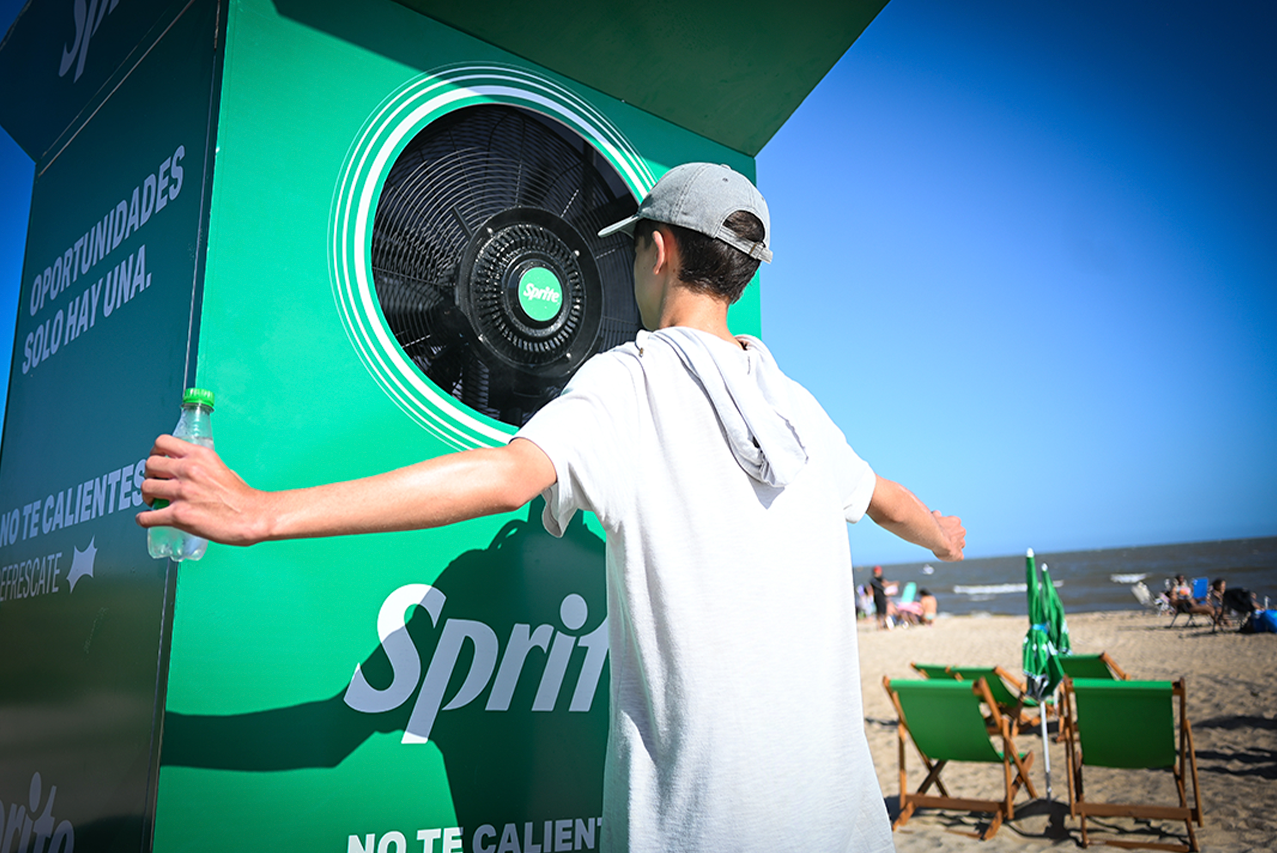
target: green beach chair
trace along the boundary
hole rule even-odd
[[[1192,823],[1202,826],[1202,811],[1191,728],[1186,713],[1185,681],[1126,681],[1107,679],[1073,679],[1066,676],[1064,683],[1064,711],[1072,721],[1065,729],[1071,815],[1080,819],[1083,848],[1089,845],[1087,816],[1146,818],[1185,821],[1188,844],[1177,845],[1121,839],[1108,842],[1117,846],[1182,851],[1199,850]],[[1089,766],[1136,769],[1170,769],[1178,795],[1178,805],[1095,802],[1085,798],[1083,768]],[[1192,806],[1186,795],[1186,782],[1191,778],[1193,793]],[[1178,726],[1175,720],[1175,705],[1178,704]]]
[[[928,679],[953,680],[954,676],[948,667],[943,665],[921,664],[911,661],[910,666]]]
[[[952,666],[948,667],[953,677],[963,681],[974,682],[982,678],[986,680],[990,692],[1000,711],[1011,718],[1017,727],[1037,727],[1040,723],[1038,712],[1040,704],[1027,695],[1025,683],[1000,666],[985,667]],[[1055,711],[1055,701],[1053,696],[1047,696],[1041,704],[1046,706],[1048,717]]]
[[[1000,667],[976,667],[948,666],[911,662],[910,666],[928,679],[974,681],[985,678],[994,701],[1001,713],[1010,717],[1017,729],[1039,725],[1040,720],[1036,713],[1039,704],[1025,695],[1025,685],[1011,673]],[[1054,697],[1047,697],[1048,716],[1054,712]],[[987,725],[991,732],[997,731],[995,726],[990,719]]]
[[[1087,679],[1129,680],[1129,675],[1122,670],[1106,652],[1094,655],[1059,655],[1059,660],[1066,675],[1076,679],[1082,678]]]
[[[992,819],[980,836],[983,841],[996,833],[1003,821],[1014,819],[1014,799],[1022,784],[1033,799],[1038,796],[1028,775],[1033,757],[1031,752],[1020,753],[1015,746],[1015,731],[1009,719],[1000,713],[985,681],[884,679],[883,683],[898,715],[898,748],[900,783],[900,812],[893,824],[893,830],[906,824],[917,808],[929,808],[993,813]],[[939,776],[950,761],[1001,764],[1003,769],[1004,795],[1001,799],[979,799],[951,796]],[[906,764],[906,739],[911,739],[927,772],[916,792],[909,792]],[[1000,750],[994,746],[986,726],[981,704],[988,706],[996,723]],[[939,794],[928,794],[934,784]]]

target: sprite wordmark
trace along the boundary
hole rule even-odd
[[[562,285],[556,275],[546,267],[534,266],[522,273],[520,277],[518,294],[520,307],[532,320],[545,323],[557,315],[562,303]]]
[[[439,712],[465,707],[491,685],[484,711],[501,712],[509,710],[517,682],[534,646],[545,653],[545,667],[530,710],[546,712],[555,710],[574,647],[579,645],[586,652],[568,710],[572,712],[589,712],[607,656],[607,619],[591,633],[578,637],[544,623],[534,629],[529,623],[514,623],[503,654],[495,630],[481,621],[452,618],[443,623],[441,634],[422,682],[420,656],[407,630],[407,610],[418,605],[426,610],[436,628],[447,596],[437,588],[426,584],[409,584],[396,589],[384,601],[377,619],[379,640],[394,673],[390,684],[383,689],[370,685],[358,664],[343,699],[350,708],[363,713],[382,713],[402,706],[420,683],[421,688],[402,739],[402,743],[427,743]],[[564,597],[559,612],[564,627],[570,631],[579,629],[588,619],[588,606],[582,597],[574,593]],[[461,686],[445,706],[444,694],[467,639],[473,644],[473,660]]]

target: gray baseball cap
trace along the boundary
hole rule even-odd
[[[680,226],[722,241],[759,260],[770,263],[773,255],[769,248],[770,225],[767,205],[761,194],[748,179],[726,166],[708,163],[687,163],[670,169],[656,184],[640,204],[635,214],[600,231],[598,236],[605,237],[621,231],[633,236],[635,224],[641,219]],[[727,217],[739,210],[749,211],[760,219],[764,229],[764,239],[757,243],[743,239],[723,224]]]

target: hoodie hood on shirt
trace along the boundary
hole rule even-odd
[[[789,382],[761,341],[749,336],[738,336],[747,349],[740,350],[713,336],[690,328],[675,326],[652,332],[640,332],[637,339],[640,349],[660,343],[672,347],[689,371],[698,378],[714,408],[728,438],[732,452],[743,470],[753,478],[769,486],[784,487],[793,481],[806,463],[807,453],[790,418]]]

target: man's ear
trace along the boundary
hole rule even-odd
[[[671,233],[665,228],[659,226],[652,231],[652,238],[656,251],[656,259],[653,272],[657,274],[668,272],[672,259],[672,255],[676,250],[676,243]]]

